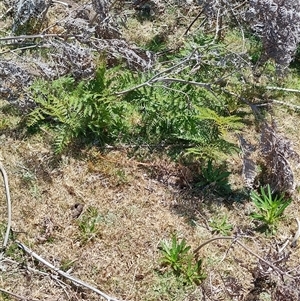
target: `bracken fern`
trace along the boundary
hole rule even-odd
[[[126,103],[118,100],[112,93],[111,87],[114,83],[112,79],[107,75],[104,65],[98,69],[94,79],[89,82],[84,81],[77,83],[71,77],[63,77],[50,83],[45,81],[37,81],[32,87],[32,95],[39,106],[29,114],[27,124],[30,128],[46,121],[54,126],[55,136],[54,147],[56,153],[60,153],[75,139],[81,137],[85,137],[89,140],[97,140],[101,143],[105,143],[117,138],[119,133],[126,132],[128,125],[125,116],[130,110],[125,110]]]

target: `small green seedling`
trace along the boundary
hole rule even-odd
[[[188,261],[184,269],[184,276],[186,280],[187,283],[190,284],[194,283],[197,285],[199,285],[206,277],[206,276],[203,271],[202,264],[202,259],[200,259],[195,262],[194,262],[191,260]]]
[[[285,209],[291,204],[292,200],[290,199],[285,199],[283,194],[279,195],[273,195],[271,191],[270,185],[268,184],[265,190],[262,186],[260,190],[261,194],[260,195],[254,191],[251,192],[250,197],[258,211],[251,214],[251,217],[256,220],[261,221],[272,233],[275,229],[275,224],[280,220]]]
[[[202,266],[202,260],[195,261],[193,256],[190,252],[191,246],[187,245],[185,239],[182,239],[179,243],[176,236],[177,235],[173,235],[171,243],[169,242],[161,242],[160,249],[162,253],[161,263],[165,266],[170,266],[176,276],[182,278],[185,283],[189,284],[193,284],[191,283],[199,284],[202,280],[206,278],[205,274],[203,273]]]
[[[221,168],[214,167],[213,164],[212,160],[209,160],[206,167],[202,169],[202,174],[203,180],[198,183],[199,186],[213,186],[215,187],[217,191],[224,192],[229,192],[230,190],[230,186],[228,182],[228,178],[231,173]]]
[[[184,258],[191,248],[190,246],[187,246],[185,239],[182,239],[180,243],[177,240],[177,239],[176,235],[173,235],[171,244],[167,242],[162,242],[161,245],[160,249],[163,254],[163,256],[161,262],[164,265],[170,265],[173,270],[175,274],[179,274],[182,269],[182,265],[183,261]]]
[[[218,218],[212,219],[209,223],[210,228],[211,226],[212,232],[214,232],[219,233],[225,236],[231,235],[230,234],[231,230],[232,232],[233,226],[229,223],[226,215],[225,214],[222,218]]]
[[[99,214],[97,209],[93,207],[89,207],[85,214],[84,213],[79,221],[78,219],[78,224],[80,231],[80,238],[84,244],[96,238],[98,234],[99,230],[98,225],[101,221],[103,217]]]

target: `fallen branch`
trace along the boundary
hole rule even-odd
[[[227,237],[223,236],[225,237],[216,237],[209,240],[203,243],[195,249],[193,253],[196,255],[197,253],[198,255],[199,250],[205,246],[206,245],[214,241],[219,240],[233,240],[236,238],[234,237]]]
[[[34,48],[38,48],[41,46],[35,45],[29,45],[31,46],[27,46],[14,49],[13,50],[11,49],[1,52],[0,51],[0,56],[7,53],[13,53],[18,51],[22,51]]]
[[[125,94],[134,90],[139,89],[145,86],[151,86],[155,83],[160,82],[173,82],[178,83],[189,84],[202,87],[207,89],[207,90],[211,91],[211,84],[207,83],[198,82],[180,79],[176,78],[161,77],[155,78],[157,77],[154,77],[152,78],[146,82],[129,89],[114,93],[117,95],[120,95]]]
[[[7,222],[6,231],[3,242],[2,249],[4,250],[6,247],[8,242],[11,226],[12,213],[11,206],[11,202],[9,188],[8,179],[7,174],[1,162],[0,163],[0,171],[2,175],[4,183],[5,189],[6,198],[7,202]]]
[[[296,247],[298,240],[300,236],[300,222],[298,218],[296,218],[297,226],[298,230],[297,228],[297,232],[296,232],[292,241],[291,244],[292,247]]]
[[[72,37],[76,38],[80,38],[84,37],[82,35],[66,34],[37,34],[33,35],[27,35],[11,36],[0,38],[0,42],[2,41],[19,40],[34,39],[39,38],[43,39],[44,38],[51,38],[55,37],[66,38]]]
[[[261,261],[268,265],[269,266],[274,270],[278,272],[279,274],[283,276],[284,275],[292,278],[294,277],[290,275],[280,269],[271,263],[261,257],[255,253],[243,244],[241,242],[237,241],[235,242],[239,245],[249,253],[257,258]]]
[[[154,83],[161,81],[166,77],[161,76],[165,74],[170,74],[170,72],[183,65],[190,62],[194,52],[192,52],[188,57],[176,64],[167,69],[160,72],[155,75],[146,82],[143,83],[133,87],[126,90],[120,91],[121,92],[116,92],[115,95],[122,95],[135,90],[141,88],[145,86],[150,86]]]
[[[251,250],[239,241],[238,241],[236,237],[229,237],[223,236],[225,237],[216,237],[209,240],[203,243],[195,249],[193,253],[197,256],[200,249],[204,247],[206,245],[214,241],[219,240],[231,240],[240,246],[244,249],[249,253],[272,268],[273,270],[277,271],[280,275],[285,276],[292,278],[294,278],[294,276],[289,274],[289,273],[283,271],[274,265],[258,255]]]
[[[276,90],[288,92],[300,93],[300,90],[296,89],[286,88],[276,87],[270,86],[266,86],[266,89],[271,90]]]
[[[89,289],[104,298],[109,301],[120,301],[117,299],[113,298],[94,287],[80,280],[61,270],[57,268],[53,265],[41,257],[19,241],[15,241],[21,249],[29,255],[49,268],[54,271],[61,276],[77,284]]]
[[[37,299],[35,299],[23,297],[14,293],[11,292],[4,289],[0,288],[0,292],[2,292],[9,295],[18,300],[27,301],[40,301]]]
[[[190,30],[191,28],[194,24],[200,17],[203,13],[204,11],[204,9],[202,9],[193,20],[187,28],[184,34],[184,36],[187,35],[187,34]]]
[[[291,104],[289,103],[285,103],[287,102],[272,99],[271,101],[270,99],[271,103],[279,104],[290,107],[296,109],[300,109],[300,106],[298,105]],[[269,104],[268,102],[267,104]]]

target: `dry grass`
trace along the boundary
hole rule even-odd
[[[204,258],[204,268],[208,277],[200,288],[183,287],[170,273],[165,273],[158,262],[160,257],[158,246],[162,239],[170,239],[172,233],[177,233],[180,238],[185,238],[194,249],[203,242],[218,235],[212,233],[208,221],[219,216],[228,215],[228,220],[234,227],[233,231],[248,236],[241,241],[260,256],[264,256],[270,246],[283,241],[296,230],[293,218],[299,216],[299,210],[295,202],[287,211],[287,218],[282,222],[274,240],[254,231],[254,226],[247,214],[253,209],[249,203],[233,203],[226,197],[217,197],[212,194],[195,193],[189,186],[178,185],[189,176],[187,171],[183,172],[183,167],[170,162],[165,158],[144,155],[144,164],[128,157],[126,151],[117,150],[103,153],[95,148],[74,155],[64,156],[59,160],[55,159],[45,139],[36,136],[19,138],[8,133],[1,135],[0,156],[9,176],[11,193],[13,202],[13,228],[14,236],[44,258],[63,270],[70,270],[71,274],[120,299],[131,300],[204,300],[203,294],[214,300],[244,300],[253,285],[250,270],[257,264],[257,259],[237,245],[232,245],[230,241],[216,241],[200,249],[200,257]],[[51,276],[46,268],[30,259],[17,249],[12,240],[6,257],[13,259],[15,263],[1,262],[0,287],[28,298],[35,298],[39,300],[98,300],[97,296],[84,289],[60,282]],[[95,229],[84,232],[80,227],[91,214],[91,209],[98,218]],[[6,211],[4,193],[1,197],[1,224],[3,229]],[[295,267],[298,263],[299,249],[294,249],[289,264]],[[73,204],[84,204],[83,210],[79,217],[74,218]],[[234,174],[233,180],[241,176]],[[38,270],[47,273],[41,275]],[[33,267],[36,271],[28,270]]]
[[[95,148],[71,153],[60,158],[55,157],[50,149],[47,134],[43,136],[26,136],[13,129],[20,117],[11,118],[5,123],[1,123],[7,116],[1,109],[6,104],[3,100],[0,108],[0,158],[9,176],[13,210],[13,236],[4,258],[0,260],[0,287],[30,300],[99,300],[99,296],[60,278],[17,248],[14,239],[21,241],[49,262],[110,295],[122,300],[183,300],[187,301],[214,300],[270,300],[271,288],[267,288],[265,298],[262,291],[255,299],[251,299],[255,277],[251,274],[258,263],[258,259],[240,246],[229,240],[217,240],[201,248],[199,256],[204,259],[204,268],[207,278],[201,286],[186,286],[172,274],[160,265],[160,253],[158,247],[163,238],[169,240],[173,233],[186,240],[193,250],[207,240],[222,235],[214,234],[210,226],[210,221],[226,215],[229,223],[233,225],[232,235],[238,234],[242,243],[259,256],[265,257],[270,249],[274,250],[295,233],[296,229],[295,217],[300,217],[298,202],[299,194],[295,192],[294,201],[286,211],[286,218],[281,221],[275,236],[268,236],[255,230],[256,226],[248,215],[254,210],[253,206],[241,192],[243,185],[241,159],[238,155],[227,160],[232,173],[230,181],[236,192],[228,196],[216,196],[212,186],[204,192],[193,188],[195,172],[192,168],[173,163],[168,157],[141,151],[139,160],[125,149],[105,152]],[[146,21],[135,31],[136,21],[132,21],[123,33],[128,39],[141,45],[149,44],[154,37],[165,31],[179,30],[166,41],[166,48],[173,48],[185,30],[177,22],[190,23],[196,12],[187,10],[186,15],[168,20],[165,28]],[[274,111],[281,131],[295,143],[295,151],[300,152],[298,125],[299,115],[279,107]],[[3,189],[0,198],[0,234],[4,232],[6,220],[5,196]],[[300,247],[292,248],[286,249],[291,252],[287,267],[299,267]],[[250,141],[257,144],[259,135],[250,124],[243,135]],[[14,300],[10,296],[0,292],[0,300]],[[75,212],[74,206],[83,205],[83,211]]]

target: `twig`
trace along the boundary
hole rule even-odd
[[[38,23],[39,25],[36,30],[38,31],[36,32],[40,32],[40,31],[44,23],[45,19],[50,7],[52,4],[53,3],[52,0],[50,0],[46,5],[46,7],[42,13],[41,21]]]
[[[16,299],[24,301],[40,301],[37,299],[35,299],[23,297],[14,293],[8,291],[4,289],[0,288],[0,291],[11,296]]]
[[[285,101],[281,101],[272,99],[270,101],[273,103],[279,104],[290,107],[296,109],[300,109],[300,106],[298,105],[296,105],[284,102]]]
[[[193,253],[196,255],[197,255],[200,249],[206,245],[216,240],[234,240],[235,244],[236,243],[243,248],[252,255],[254,256],[269,266],[274,270],[278,272],[279,274],[293,278],[295,277],[291,275],[290,274],[283,271],[271,263],[261,257],[255,253],[239,241],[235,238],[237,237],[227,237],[223,236],[225,237],[216,237],[209,240],[203,243],[198,247],[195,249]]]
[[[289,238],[288,240],[287,238],[286,240],[282,246],[282,247],[278,249],[278,254],[282,253],[286,247],[287,247],[290,242]]]
[[[296,89],[286,88],[276,87],[270,86],[266,86],[266,89],[271,90],[277,90],[281,91],[290,92],[300,93],[300,90]]]
[[[222,89],[222,90],[230,95],[237,97],[237,99],[248,105],[251,109],[256,117],[260,117],[258,118],[262,119],[262,115],[259,111],[257,107],[257,104],[254,104],[250,102],[246,99],[245,98],[240,96],[235,93],[232,92],[225,88]]]
[[[184,33],[184,35],[188,35],[187,34],[193,25],[203,13],[204,11],[204,10],[203,8],[193,20]]]
[[[54,0],[52,0],[52,3],[55,3],[63,5],[69,8],[72,7],[70,4],[60,1]]]
[[[66,38],[73,37],[77,38],[81,38],[83,37],[82,35],[66,34],[36,34],[34,35],[25,35],[15,36],[11,36],[0,38],[0,43],[1,41],[18,40],[34,39],[39,38],[48,38],[55,37]]]
[[[220,9],[218,9],[216,20],[215,35],[213,41],[221,40],[220,39],[221,32],[222,22],[222,14],[220,17]]]
[[[238,9],[242,7],[249,2],[247,0],[245,1],[240,4],[239,4],[233,8],[234,10]]]
[[[298,218],[296,218],[297,226],[298,227],[297,232],[296,232],[292,241],[291,244],[292,247],[296,247],[298,239],[299,239],[300,235],[300,222]]]
[[[187,58],[174,65],[169,68],[158,73],[148,80],[148,81],[133,87],[126,90],[120,91],[121,92],[116,92],[115,95],[122,95],[140,88],[146,86],[150,86],[154,83],[164,78],[165,77],[162,77],[163,74],[167,74],[169,73],[180,66],[190,62],[191,59],[195,51],[193,51]]]
[[[233,8],[232,8],[230,4],[226,1],[229,6],[233,16],[234,16],[234,17],[236,21],[239,25],[239,26],[242,36],[243,41],[242,52],[246,51],[245,50],[245,37],[244,33],[243,26],[241,26],[240,22],[235,13],[235,10],[238,9],[247,3],[247,1],[245,1],[242,3]]]
[[[206,245],[216,240],[233,240],[236,238],[234,237],[227,237],[223,236],[225,237],[216,237],[209,240],[203,243],[195,249],[193,253],[196,254],[198,253],[200,249],[204,247]]]
[[[7,174],[1,162],[0,163],[0,170],[3,178],[5,189],[6,198],[7,202],[7,222],[6,231],[3,242],[2,249],[5,249],[7,245],[9,237],[11,226],[12,213],[11,210],[11,202],[9,188],[8,179]]]
[[[13,53],[17,51],[21,51],[34,48],[41,47],[37,45],[29,45],[31,46],[27,46],[18,48],[11,50],[11,49],[1,52],[0,51],[0,55],[2,55],[8,53]]]
[[[3,13],[0,17],[0,21],[1,20],[7,15],[9,15],[7,14],[13,10],[13,9],[12,5],[11,7],[7,9],[4,13],[4,15]]]
[[[209,89],[211,89],[211,84],[209,83],[205,83],[193,81],[186,80],[175,78],[158,78],[157,81],[170,82],[174,82],[186,84],[189,84],[202,87]]]
[[[207,83],[198,82],[186,80],[175,78],[162,77],[158,77],[158,78],[155,76],[146,82],[129,89],[114,93],[116,94],[114,95],[122,95],[135,90],[138,89],[139,89],[145,86],[152,86],[154,83],[159,82],[175,82],[179,83],[195,85],[196,86],[200,86],[205,88],[211,91],[211,84]]]
[[[235,242],[239,245],[252,255],[254,256],[263,262],[268,265],[280,274],[283,275],[289,276],[290,277],[294,277],[290,275],[289,275],[285,272],[284,272],[280,269],[271,263],[267,261],[255,253],[243,244],[241,242],[237,241]]]
[[[48,262],[19,241],[15,241],[21,249],[34,258],[45,265],[46,266],[57,273],[61,276],[71,281],[89,289],[109,301],[120,301],[117,299],[113,298],[94,287],[86,283],[55,267],[55,266]]]

